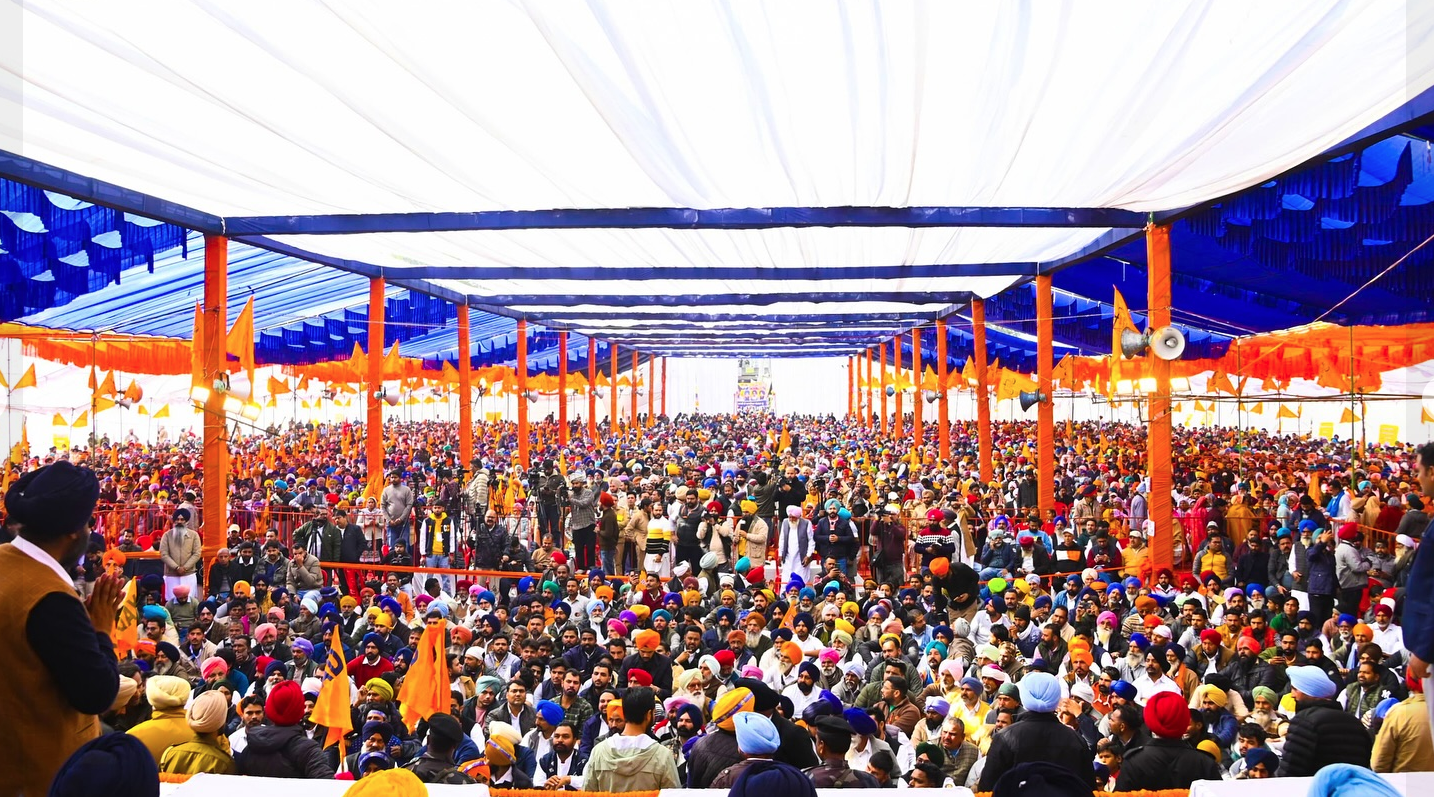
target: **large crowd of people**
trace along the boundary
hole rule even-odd
[[[304,778],[398,779],[561,790],[793,787],[888,787],[993,789],[1012,772],[1090,791],[1186,788],[1196,779],[1301,777],[1338,762],[1386,772],[1434,770],[1423,678],[1434,647],[1430,556],[1418,556],[1434,485],[1434,447],[1380,446],[1208,427],[1175,430],[1171,540],[1155,535],[1141,427],[1077,423],[1058,429],[1053,505],[1040,508],[1031,423],[995,423],[990,479],[983,479],[975,423],[952,424],[950,458],[938,457],[934,423],[921,441],[848,418],[684,415],[587,435],[586,424],[533,423],[530,470],[516,464],[516,426],[479,424],[473,460],[461,463],[453,424],[392,422],[385,427],[384,488],[369,487],[361,425],[303,425],[233,443],[228,495],[203,494],[199,445],[191,436],[161,446],[98,440],[90,449],[28,458],[6,491],[0,603],[16,609],[0,619],[0,708],[0,742],[27,757],[26,793],[91,784],[95,768],[122,766],[179,775],[206,772]],[[427,627],[441,627],[452,689],[449,709],[410,725],[397,700]],[[334,647],[348,664],[352,728],[341,756],[311,715]],[[137,588],[136,640],[111,639],[126,578]],[[224,534],[200,526],[204,504],[227,504]]]

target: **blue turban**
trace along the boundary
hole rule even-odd
[[[736,616],[735,612],[732,608],[724,606],[718,609],[715,615],[715,619],[719,621],[725,617],[729,622],[736,623]]]
[[[900,600],[904,601],[908,598],[915,600],[919,598],[919,593],[914,589],[909,587],[899,591],[898,596]]]
[[[805,581],[798,574],[794,573],[791,576],[783,592],[789,591],[794,587],[799,589],[805,586]]]
[[[1110,584],[1106,591],[1106,595],[1108,596],[1115,593],[1119,593],[1124,595],[1125,589],[1121,584]]]
[[[866,736],[875,734],[878,729],[875,720],[862,709],[853,707],[843,710],[842,716],[852,728],[853,732],[858,735]]]
[[[448,604],[444,601],[434,600],[428,606],[428,610],[438,612],[442,617],[447,618],[449,615],[449,609]]]
[[[556,725],[563,720],[565,713],[561,706],[554,702],[549,700],[539,700],[536,706],[537,715],[550,725]]]
[[[1034,600],[1033,608],[1037,609],[1050,608],[1053,603],[1051,597],[1047,595],[1041,595]]]
[[[286,667],[284,661],[274,660],[269,663],[265,668],[262,675],[266,678],[276,673],[282,675],[286,675]]]
[[[681,604],[682,600],[680,594],[676,592],[668,592],[663,595],[662,604],[664,605],[670,602]]]
[[[392,614],[396,617],[401,616],[402,612],[402,607],[395,598],[386,595],[379,599],[378,604],[379,608]]]
[[[1243,754],[1247,770],[1259,764],[1264,764],[1270,775],[1274,776],[1279,764],[1279,758],[1273,751],[1263,747],[1256,747]]]
[[[1347,613],[1341,613],[1338,617],[1337,624],[1342,625],[1347,624],[1352,626],[1358,622],[1354,615]]]
[[[303,637],[299,637],[291,644],[291,648],[303,651],[307,657],[312,658],[314,649],[311,641]]]
[[[840,586],[837,582],[833,581],[828,583],[827,583],[823,589],[823,595],[829,595],[840,592]]]
[[[1122,679],[1114,682],[1111,687],[1112,694],[1116,695],[1128,701],[1134,701],[1137,696],[1137,690],[1135,686],[1129,682]]]
[[[411,665],[415,657],[415,652],[413,649],[405,647],[397,651],[394,657],[395,662],[401,661],[406,664]]]
[[[551,604],[551,608],[556,612],[560,610],[570,616],[572,612],[571,607],[566,601],[560,600],[556,600]],[[657,615],[654,612],[654,617]],[[672,618],[668,617],[669,621]],[[663,610],[659,610],[661,613]]]
[[[925,710],[934,712],[943,717],[948,716],[950,709],[950,702],[941,697],[935,695],[927,697],[925,704]]]
[[[805,599],[814,601],[816,598],[816,593],[814,589],[810,587],[802,587],[799,592],[798,599]]]
[[[358,757],[356,764],[357,773],[363,773],[371,763],[378,763],[381,770],[389,770],[395,768],[395,763],[386,751],[380,750],[364,753]]]
[[[362,638],[360,648],[363,648],[372,643],[382,649],[383,640],[377,633],[369,632]]]
[[[1039,713],[1053,713],[1062,698],[1061,684],[1055,676],[1038,671],[1026,674],[1017,684],[1020,694],[1022,707],[1027,710]]]
[[[524,594],[530,592],[535,580],[532,576],[526,576],[520,579],[519,579],[517,587],[519,594]]]
[[[975,691],[978,695],[982,693],[983,689],[983,686],[977,678],[968,676],[964,678],[959,682],[961,686],[969,687]]]
[[[801,770],[789,764],[772,760],[760,759],[753,762],[743,770],[729,791],[729,797],[761,797],[777,794],[793,797],[816,797],[817,791],[811,779]]]
[[[104,794],[110,797],[156,797],[159,793],[159,775],[155,759],[138,737],[124,733],[111,733],[96,738],[79,747],[60,768],[49,790],[50,797],[87,797],[98,794]]]
[[[1122,581],[1122,582],[1126,589],[1132,591],[1137,591],[1142,587],[1142,583],[1140,579],[1131,575]]]
[[[1384,719],[1391,708],[1400,702],[1398,698],[1390,697],[1382,701],[1375,707],[1374,713],[1375,719]]]
[[[840,699],[833,693],[828,690],[824,689],[819,692],[818,702],[825,702],[829,705],[834,708],[836,713],[840,713],[843,710],[844,706]]]
[[[700,708],[692,703],[685,703],[680,706],[670,715],[671,724],[675,725],[676,720],[684,715],[688,715],[692,723],[695,728],[701,729],[705,723],[705,719]],[[737,717],[753,712],[743,712]]]
[[[1308,794],[1323,797],[1401,797],[1401,792],[1383,778],[1366,767],[1340,763],[1327,765],[1316,772],[1310,785]]]
[[[933,628],[932,633],[933,638],[945,637],[954,639],[955,635],[953,629],[947,625],[939,625]]]
[[[737,714],[733,720],[738,749],[745,755],[754,756],[771,755],[777,751],[781,745],[780,735],[772,721],[763,714],[749,711]]]
[[[933,649],[938,650],[941,654],[943,659],[948,655],[948,646],[944,643],[938,640],[933,640],[927,643],[924,649],[924,653],[930,653]]]
[[[316,615],[320,618],[326,618],[330,617],[336,620],[341,619],[341,613],[332,603],[325,603],[319,610]]]
[[[1073,583],[1078,584],[1082,583],[1082,577],[1078,574],[1071,574],[1066,579],[1067,583]]]
[[[1298,528],[1301,533],[1308,531],[1312,532],[1319,528],[1317,523],[1313,520],[1305,519],[1299,523]]]
[[[989,603],[995,608],[998,613],[1005,613],[1007,609],[1006,602],[1002,596],[993,594],[989,599]]]
[[[1292,688],[1296,689],[1312,698],[1321,699],[1332,698],[1338,690],[1336,685],[1321,668],[1310,665],[1286,667],[1286,674],[1290,681]]]
[[[798,666],[798,673],[806,673],[810,675],[814,681],[820,680],[820,672],[817,666],[809,660],[803,660]]]
[[[772,632],[772,636],[774,640],[789,641],[793,638],[793,630],[784,626]]]
[[[166,620],[167,614],[163,607],[153,604],[142,606],[141,614],[144,621],[153,620],[163,622]]]
[[[381,735],[385,742],[394,735],[392,726],[386,721],[373,720],[363,723],[359,744],[376,734]]]
[[[1246,586],[1246,596],[1252,596],[1257,593],[1264,594],[1264,589],[1263,585],[1256,583],[1251,583]]]
[[[1135,632],[1130,635],[1129,641],[1131,645],[1139,650],[1144,651],[1150,647],[1150,641],[1142,632]]]
[[[481,590],[475,599],[475,603],[480,603],[486,601],[491,604],[495,600],[494,595],[491,591],[485,590]]]
[[[4,496],[4,504],[9,518],[36,529],[44,536],[71,533],[85,525],[93,513],[99,496],[99,482],[92,470],[63,460],[25,474],[12,484]]]
[[[793,626],[799,623],[804,623],[810,630],[815,624],[813,616],[807,612],[798,612],[793,618]]]

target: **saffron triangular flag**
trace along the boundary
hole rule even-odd
[[[32,362],[28,367],[19,380],[13,386],[12,390],[17,390],[28,387],[35,387],[37,383],[34,364]]]
[[[152,416],[154,419],[167,418],[169,417],[170,413],[168,404],[161,407],[158,411],[154,412]]]
[[[80,415],[71,425],[72,428],[81,428],[89,424],[89,415],[88,411],[84,411]]]
[[[450,693],[446,651],[444,645],[445,620],[440,619],[425,628],[416,649],[413,662],[410,666],[399,693],[400,713],[403,721],[410,731],[416,730],[418,721],[448,710],[450,699]]]

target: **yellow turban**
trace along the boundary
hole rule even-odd
[[[507,738],[495,737],[487,740],[486,747],[486,752],[489,763],[501,766],[511,766],[515,761],[515,747]]]
[[[740,504],[740,508],[744,514],[751,514],[756,512],[758,507],[754,501],[748,500],[743,500]]]
[[[1213,702],[1217,707],[1222,708],[1226,706],[1228,702],[1228,696],[1226,692],[1213,684],[1206,684],[1201,686],[1197,690],[1197,696],[1202,703],[1207,698]]]
[[[365,685],[366,690],[378,692],[383,696],[385,700],[393,700],[394,694],[392,685],[380,678],[371,678]]]
[[[737,714],[752,710],[755,701],[751,690],[742,686],[728,691],[719,696],[713,704],[712,715],[712,720],[720,728],[730,732],[734,731],[735,726],[734,719]]]
[[[343,797],[424,797],[428,792],[425,784],[409,770],[401,768],[377,771],[357,781],[345,791]]]
[[[839,618],[835,620],[834,625],[835,629],[844,632],[849,636],[855,634],[855,629],[853,624],[844,618]]]

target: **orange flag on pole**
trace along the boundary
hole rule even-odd
[[[322,746],[327,747],[341,741],[345,735],[353,730],[350,701],[350,678],[346,670],[346,663],[341,645],[334,645],[330,648],[322,669],[322,684],[311,715],[312,722],[328,727],[328,734]]]
[[[409,669],[399,693],[401,719],[411,731],[416,729],[418,721],[448,710],[450,694],[446,652],[444,648],[444,636],[446,621],[439,619],[432,625],[425,628],[416,649],[413,662]]]
[[[139,613],[137,584],[138,577],[129,580],[125,587],[124,598],[111,631],[111,635],[117,657],[122,660],[139,642]]]

